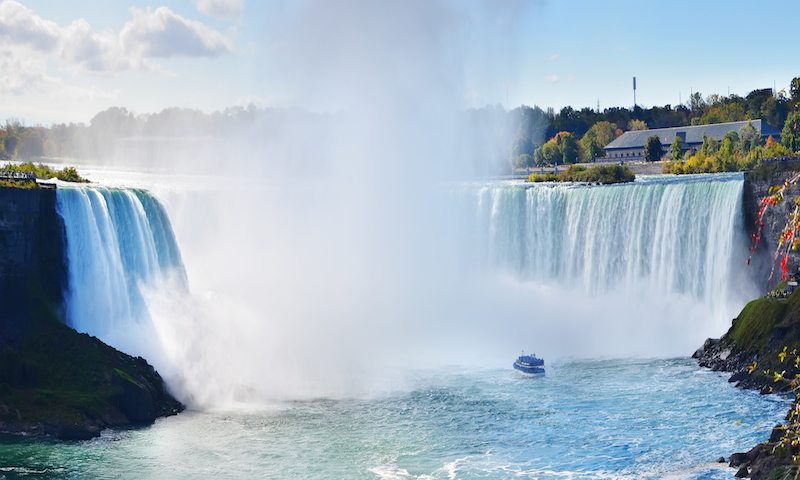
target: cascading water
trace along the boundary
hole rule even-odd
[[[77,330],[87,332],[128,353],[144,356],[169,377],[186,400],[202,406],[224,403],[240,385],[276,398],[352,388],[345,373],[363,367],[377,350],[402,366],[452,361],[452,351],[471,347],[472,356],[493,362],[531,341],[545,356],[665,356],[689,354],[704,338],[721,334],[746,301],[758,295],[746,271],[747,240],[743,230],[741,174],[694,177],[655,177],[620,186],[533,185],[499,181],[458,185],[453,193],[432,197],[442,222],[416,223],[416,217],[399,215],[397,223],[431,238],[421,245],[396,242],[389,248],[402,264],[388,262],[369,269],[387,250],[380,235],[371,238],[355,217],[341,229],[357,232],[358,248],[347,250],[347,241],[318,255],[316,240],[297,247],[297,239],[316,239],[321,225],[341,233],[323,218],[306,218],[307,191],[293,188],[274,197],[260,191],[265,211],[255,219],[234,193],[197,191],[170,199],[180,238],[187,240],[184,253],[200,293],[188,296],[186,275],[170,221],[162,205],[145,191],[94,187],[58,188],[58,207],[66,225],[70,286],[67,298],[68,320]],[[246,212],[231,219],[229,214],[213,222],[190,214],[210,195],[225,206],[222,212]],[[306,350],[324,351],[334,366],[321,375]]]
[[[150,318],[143,294],[146,289],[157,289],[169,284],[171,288],[186,290],[186,275],[179,250],[168,217],[160,203],[148,193],[138,190],[113,189],[98,187],[60,187],[57,192],[57,210],[64,220],[66,232],[69,275],[69,290],[66,296],[68,323],[78,331],[92,334],[106,340],[115,337],[137,325],[145,329]],[[133,339],[126,344],[134,346],[141,340]],[[118,347],[120,342],[111,342]]]
[[[743,178],[741,174],[721,174],[694,178],[652,177],[632,184],[596,187],[561,185],[498,184],[465,186],[457,189],[463,207],[461,221],[469,239],[466,255],[479,261],[483,268],[508,270],[522,279],[545,284],[558,283],[593,294],[619,293],[630,296],[646,291],[685,296],[706,304],[714,311],[728,307],[741,308],[741,298],[757,294],[742,273],[747,252],[742,209]]]

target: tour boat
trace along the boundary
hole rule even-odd
[[[513,366],[518,373],[527,377],[537,377],[545,375],[544,360],[533,355],[525,355],[523,350],[522,355],[518,357]]]

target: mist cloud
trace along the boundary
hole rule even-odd
[[[220,18],[237,18],[241,15],[244,3],[244,0],[194,0],[197,10],[208,15]]]

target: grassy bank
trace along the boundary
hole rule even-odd
[[[631,182],[635,180],[635,175],[627,166],[613,165],[596,165],[588,168],[582,165],[571,165],[564,171],[556,174],[551,172],[540,174],[535,173],[531,174],[528,180],[530,182],[573,182],[592,183],[611,184]]]
[[[10,174],[11,173],[33,173],[37,179],[41,179],[45,180],[55,178],[65,182],[88,183],[88,180],[80,176],[74,167],[65,167],[60,170],[56,170],[44,164],[35,164],[31,161],[26,163],[18,164],[8,163],[0,169],[0,173]]]

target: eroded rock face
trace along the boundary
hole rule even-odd
[[[767,207],[766,212],[762,218],[764,225],[761,235],[760,243],[753,256],[751,266],[755,271],[759,287],[767,291],[768,287],[768,279],[773,263],[774,254],[779,243],[782,232],[790,213],[795,208],[795,201],[800,195],[800,184],[787,191],[783,202],[777,205]],[[745,227],[749,237],[757,230],[756,219],[763,198],[768,195],[770,188],[781,185],[789,178],[798,173],[793,171],[775,172],[766,179],[756,178],[749,174],[745,177],[743,197],[743,210],[745,222]],[[800,265],[800,252],[795,251],[789,253],[787,267],[791,273],[795,273]],[[772,284],[772,289],[780,280],[780,263],[774,266],[776,270]]]
[[[56,189],[25,189],[0,187],[0,306],[0,353],[6,345],[15,343],[31,329],[31,315],[45,302],[63,322],[64,304],[63,293],[67,288],[68,277],[65,250],[63,221],[56,211]]]
[[[121,374],[116,370],[110,384],[122,388],[122,393],[117,399],[114,406],[127,418],[130,423],[152,423],[156,418],[176,414],[186,408],[170,394],[162,378],[144,358],[138,357],[130,361],[126,367],[126,373]]]

